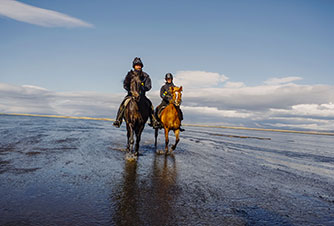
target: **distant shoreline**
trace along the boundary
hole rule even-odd
[[[307,131],[284,130],[282,129],[274,129],[254,128],[241,127],[225,126],[213,126],[209,125],[191,124],[182,124],[185,126],[194,127],[215,128],[227,129],[244,130],[261,131],[274,132],[289,133],[308,134],[315,135],[319,135],[334,136],[334,133],[328,132]],[[56,118],[80,119],[87,120],[111,121],[115,121],[115,119],[108,118],[104,118],[84,117],[71,116],[51,115],[30,114],[20,113],[0,113],[0,115],[19,116],[43,117]]]

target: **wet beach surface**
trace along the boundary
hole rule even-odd
[[[137,162],[129,162],[125,160],[125,153],[121,151],[126,145],[126,131],[124,125],[119,129],[113,128],[111,122],[99,121],[13,116],[0,116],[0,225],[334,225],[334,137],[324,136],[253,131],[187,127],[185,132],[181,133],[181,141],[172,156],[155,155],[153,130],[146,125],[142,138],[139,158]],[[160,130],[158,149],[163,149],[163,134]],[[174,135],[169,139],[174,143]]]

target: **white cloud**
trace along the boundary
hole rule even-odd
[[[328,112],[324,111],[324,112],[319,111],[314,114],[303,115],[293,110],[283,110],[282,112],[278,109],[272,109],[268,112],[267,112],[261,124],[264,126],[292,129],[302,129],[317,130],[321,130],[334,131],[334,117],[328,116]],[[333,116],[333,110],[331,114]]]
[[[223,77],[217,73],[202,72],[202,75],[211,75],[211,80],[204,85],[194,84],[184,89],[182,107],[185,117],[185,123],[207,124],[255,127],[274,128],[285,128],[323,130],[329,130],[334,131],[334,86],[324,85],[298,85],[294,83],[271,85],[248,86],[242,83],[232,82],[221,87],[217,86]],[[125,93],[109,94],[103,94],[95,92],[55,92],[36,86],[31,85],[17,86],[0,83],[0,112],[54,114],[74,116],[86,116],[115,118],[118,107],[124,97]],[[154,90],[147,93],[155,106],[160,104],[159,90]],[[210,83],[214,88],[208,87]],[[184,85],[182,82],[177,85]]]
[[[280,85],[276,85],[246,86],[238,88],[229,88],[225,87],[219,88],[201,88],[185,90],[184,96],[184,103],[187,103],[192,106],[201,106],[216,107],[220,109],[259,110],[267,110],[271,108],[283,109],[287,109],[294,105],[303,104],[325,104],[330,102],[334,102],[334,87],[326,85],[307,85],[285,84]]]
[[[302,78],[300,77],[283,77],[279,78],[270,78],[270,79],[265,81],[264,83],[268,85],[276,85],[288,83],[295,81],[302,80]]]
[[[197,107],[183,106],[182,108],[185,113],[196,114],[206,115],[218,117],[238,118],[248,118],[252,116],[254,115],[250,112],[244,113],[245,112],[240,112],[233,110],[220,110],[214,107]]]
[[[93,27],[93,25],[76,18],[69,16],[65,14],[50,10],[40,8],[26,4],[13,0],[0,0],[0,15],[8,17],[15,20],[28,23],[46,27]]]
[[[276,115],[304,116],[315,117],[330,117],[334,119],[334,104],[332,103],[328,103],[326,104],[301,104],[292,106],[290,109],[270,109],[271,112]]]
[[[229,88],[238,88],[245,87],[245,84],[242,82],[226,82],[226,85],[225,83],[224,87]]]
[[[175,74],[174,83],[178,85],[181,85],[186,88],[200,88],[211,87],[216,86],[225,81],[229,79],[225,75],[221,75],[218,73],[209,72],[201,71],[180,71]]]
[[[43,88],[29,85],[17,86],[0,83],[0,112],[9,113],[29,113],[52,114],[75,116],[102,116],[115,117],[116,112],[120,103],[124,96],[124,94],[102,94],[94,92],[53,92]]]
[[[48,90],[42,87],[31,85],[22,85],[23,88],[29,88],[41,90],[46,91]]]

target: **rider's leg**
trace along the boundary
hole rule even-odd
[[[184,120],[183,119],[183,113],[180,108],[179,105],[177,108],[180,121]]]
[[[126,101],[129,97],[130,96],[126,96],[122,102],[119,108],[116,118],[115,122],[112,124],[116,127],[119,128],[122,123],[123,118],[124,114],[125,107],[126,107],[125,103]]]
[[[154,128],[158,128],[160,123],[157,120],[154,113],[154,110],[152,102],[146,97],[147,100],[149,105],[150,113],[149,112],[150,123],[148,125]]]
[[[160,105],[156,107],[155,110],[154,114],[156,119],[160,121],[159,116],[158,118],[158,114],[160,107]]]
[[[156,107],[155,114],[156,119],[160,122],[160,118],[159,115],[163,107],[165,107],[163,103],[163,101],[161,104]]]
[[[182,119],[183,121],[183,113],[180,108],[179,106],[177,107],[176,108],[178,112],[178,115],[181,123]],[[179,128],[181,132],[185,131],[185,129],[181,128],[182,125],[180,124],[180,128]]]

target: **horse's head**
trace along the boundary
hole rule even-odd
[[[138,101],[140,94],[139,95],[140,91],[141,81],[139,77],[140,76],[133,76],[130,83],[130,91],[133,97]]]
[[[182,101],[182,93],[183,89],[182,86],[178,87],[174,86],[176,87],[170,87],[170,93],[172,94],[172,98],[171,102],[175,104],[176,106],[180,106]]]

